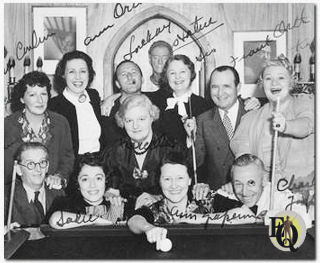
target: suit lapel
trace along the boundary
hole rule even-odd
[[[218,131],[218,133],[213,132],[213,134],[216,134],[218,138],[218,141],[223,142],[228,145],[229,145],[229,139],[224,126],[221,119],[219,112],[217,107],[216,106],[213,112],[213,119],[212,123],[215,131]]]

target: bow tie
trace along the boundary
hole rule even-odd
[[[98,216],[100,217],[106,214],[107,213],[107,209],[105,205],[100,205],[96,206],[87,206],[86,209],[86,214],[92,215],[94,216]]]
[[[187,116],[187,111],[186,113],[185,104],[183,103],[188,103],[188,100],[189,96],[184,96],[177,98],[175,97],[171,98],[167,98],[167,106],[165,110],[171,109],[175,109],[174,108],[177,103],[178,107],[178,114],[183,117],[183,116]]]

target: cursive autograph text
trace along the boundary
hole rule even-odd
[[[61,213],[59,220],[57,221],[57,225],[61,227],[62,227],[67,224],[74,223],[80,224],[89,222],[93,222],[97,220],[99,218],[90,214],[89,217],[86,221],[85,218],[88,215],[83,214],[79,214],[77,213],[75,218],[69,217],[64,218],[63,213],[63,211],[60,211]]]
[[[231,58],[231,63],[233,67],[235,67],[237,62],[241,61],[241,60],[254,55],[263,49],[267,46],[270,46],[270,43],[273,41],[269,39],[271,38],[269,37],[271,36],[267,35],[266,40],[264,42],[254,49],[251,49],[248,53],[243,55],[243,56],[239,58],[239,57],[230,56]]]
[[[155,32],[150,32],[149,28],[146,33],[146,37],[141,39],[139,44],[134,47],[135,35],[132,35],[130,39],[130,41],[129,52],[122,57],[126,60],[131,60],[134,53],[138,53],[142,48],[154,39],[165,30],[167,29],[167,33],[171,33],[171,22],[168,23],[156,28]]]
[[[193,30],[189,30],[185,31],[184,30],[182,34],[178,34],[177,33],[176,38],[173,42],[172,46],[177,48],[173,50],[176,51],[183,47],[184,47],[194,42],[194,40],[197,40],[201,38],[215,30],[225,24],[221,23],[217,25],[218,21],[213,19],[211,16],[208,21],[207,21],[202,24],[199,22],[204,18],[202,17],[198,18],[196,15],[194,21],[189,25],[193,26]],[[184,42],[191,37],[212,25],[216,25],[215,27],[207,32],[201,36],[197,37],[193,40],[184,44],[181,46],[179,46],[181,42]]]
[[[101,36],[101,34],[102,34],[106,31],[114,26],[116,24],[113,24],[105,26],[101,31],[100,29],[100,32],[93,37],[93,38],[89,36],[85,38],[84,43],[87,46],[97,38]]]
[[[127,13],[130,13],[134,9],[143,4],[141,3],[133,3],[131,7],[127,5],[124,5],[120,3],[116,3],[115,7],[114,8],[114,13],[113,15],[115,19],[121,18],[121,17]],[[104,27],[96,34],[92,37],[91,36],[87,36],[84,40],[84,44],[87,46],[92,42],[98,38],[109,29],[113,28],[115,26],[115,22]]]
[[[282,178],[278,180],[277,186],[277,190],[281,192],[282,191],[284,191],[288,189],[293,191],[294,192],[297,190],[307,190],[314,187],[315,185],[315,178],[312,179],[311,184],[308,182],[299,182],[298,185],[295,181],[295,175],[292,175],[290,181],[290,183],[286,178]]]
[[[175,205],[169,212],[171,216],[176,217],[180,219],[187,219],[197,221],[198,217],[206,219],[205,224],[205,228],[207,228],[207,225],[210,224],[210,221],[219,221],[221,224],[221,228],[224,227],[225,223],[228,222],[232,223],[233,220],[238,220],[250,218],[261,220],[266,213],[264,211],[258,215],[250,214],[243,214],[234,212],[233,214],[229,214],[228,211],[220,213],[215,213],[209,214],[211,213],[202,214],[183,212],[178,211],[177,207]]]
[[[273,32],[273,36],[276,38],[278,38],[282,36],[285,33],[296,28],[298,28],[303,24],[310,23],[310,20],[307,20],[307,17],[304,16],[304,12],[305,10],[303,7],[302,13],[301,11],[300,17],[296,17],[293,23],[294,24],[286,23],[282,20],[279,24],[277,24]]]
[[[38,47],[40,44],[45,42],[50,37],[51,37],[57,33],[49,33],[45,36],[41,38],[42,37],[38,37],[36,32],[37,31],[33,30],[32,35],[31,45],[24,47],[21,41],[18,42],[16,48],[16,57],[19,61],[20,60],[30,51]]]
[[[121,3],[116,3],[114,10],[114,18],[117,19],[121,17],[127,12],[129,13],[134,9],[140,6],[141,5],[143,4],[141,3],[133,3],[131,7],[130,7],[126,5],[123,6]]]
[[[204,54],[200,54],[198,57],[197,55],[196,59],[199,63],[200,62],[204,59],[209,56],[213,53],[216,52],[216,49],[215,48],[211,49],[209,52],[205,52]]]

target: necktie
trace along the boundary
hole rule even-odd
[[[231,140],[231,139],[233,136],[233,129],[230,118],[229,118],[227,114],[229,112],[225,111],[224,116],[222,121],[225,128],[228,136],[230,140]]]
[[[40,213],[43,218],[44,216],[44,210],[42,205],[38,198],[40,193],[39,191],[35,191],[34,203],[36,207]]]
[[[257,212],[257,208],[258,209],[257,205],[253,205],[255,206],[250,207],[250,209],[256,216]]]

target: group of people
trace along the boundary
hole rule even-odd
[[[91,85],[95,75],[92,59],[85,53],[77,50],[65,54],[57,65],[52,85],[59,95],[51,99],[51,83],[45,73],[36,71],[25,74],[13,89],[11,109],[13,113],[5,119],[4,127],[5,185],[5,209],[8,213],[10,188],[15,186],[11,221],[16,225],[27,227],[47,223],[56,228],[67,228],[92,224],[106,225],[127,221],[130,230],[136,233],[145,233],[149,242],[158,242],[166,237],[166,230],[160,224],[178,222],[197,223],[214,223],[252,223],[263,220],[269,208],[270,198],[270,180],[289,179],[293,176],[296,182],[314,182],[314,101],[311,95],[292,95],[293,80],[290,66],[286,60],[278,59],[267,63],[261,75],[261,82],[269,102],[262,106],[257,98],[241,99],[240,95],[240,78],[234,67],[220,65],[211,72],[209,87],[211,98],[206,99],[194,94],[191,89],[191,85],[196,76],[194,64],[186,55],[173,54],[172,47],[164,41],[155,41],[149,49],[149,61],[154,73],[146,80],[145,92],[143,88],[144,79],[141,68],[134,61],[122,60],[115,69],[114,86],[120,91],[100,102],[99,94]],[[284,200],[277,209],[285,209],[289,202],[288,194],[298,195],[287,191],[274,193],[277,200]],[[275,130],[279,134],[277,148],[272,143]],[[231,218],[235,214],[252,215],[243,219]],[[271,173],[272,161],[276,161],[276,176]],[[303,213],[307,212],[305,208],[296,203],[295,208]],[[271,160],[274,149],[278,153],[276,160]],[[180,217],[180,213],[188,213],[190,217]],[[15,173],[19,176],[12,182]],[[78,220],[80,214],[84,220]]]

